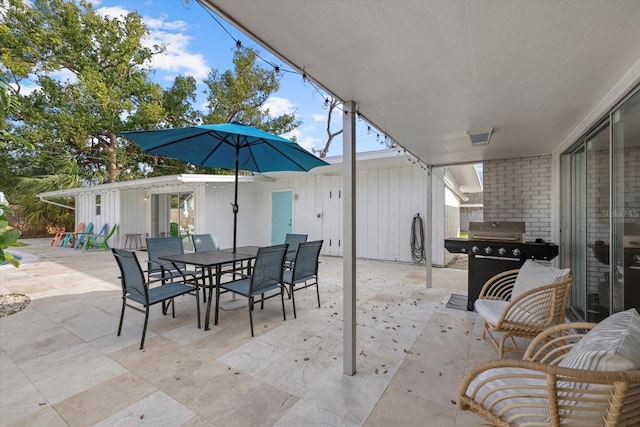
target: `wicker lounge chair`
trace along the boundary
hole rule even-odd
[[[640,425],[640,328],[640,317],[634,309],[607,318],[598,326],[592,323],[570,323],[553,326],[537,336],[528,347],[522,360],[497,360],[480,364],[466,376],[460,386],[458,394],[458,404],[462,410],[468,410],[482,417],[494,426],[550,426],[569,425],[592,426],[636,426]],[[620,319],[619,326],[612,326],[616,316]],[[630,323],[629,316],[634,318]]]
[[[485,322],[483,332],[483,339],[487,335],[498,350],[499,358],[503,357],[505,351],[523,352],[525,348],[520,348],[516,342],[515,337],[534,339],[540,332],[553,325],[564,323],[566,306],[568,301],[572,280],[568,270],[561,270],[548,266],[538,264],[528,260],[522,268],[501,273],[493,277],[485,284],[474,306]],[[495,333],[503,334],[500,339],[496,338]],[[510,341],[512,345],[506,345]]]

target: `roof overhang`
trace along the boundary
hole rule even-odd
[[[124,190],[141,189],[149,189],[169,185],[191,184],[210,183],[233,183],[235,179],[234,175],[185,174],[178,174],[176,175],[171,175],[111,183],[46,192],[38,194],[38,197],[43,198],[71,197],[94,191]],[[239,183],[260,182],[266,182],[273,181],[273,179],[263,175],[239,175],[238,179]]]
[[[292,67],[304,72],[307,78],[342,101],[354,101],[361,116],[428,164],[441,165],[549,154],[565,148],[583,133],[640,80],[640,2],[599,0],[517,1],[483,0],[441,1],[437,0],[375,1],[203,0],[198,0]],[[471,146],[468,133],[479,129],[493,129],[490,144],[476,147]]]

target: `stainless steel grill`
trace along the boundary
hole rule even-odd
[[[526,243],[525,234],[525,222],[470,222],[469,229],[469,240],[480,241],[512,242],[517,243]]]
[[[521,267],[527,259],[550,261],[558,255],[558,246],[553,243],[546,242],[541,239],[529,242],[526,241],[525,222],[471,222],[469,228],[469,239],[454,238],[445,239],[445,248],[452,253],[469,254],[467,309],[471,312],[474,308],[474,304],[485,282],[496,274]]]

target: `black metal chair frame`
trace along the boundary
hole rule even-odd
[[[323,242],[323,240],[307,242],[300,243],[292,269],[284,271],[283,278],[283,284],[289,287],[288,292],[289,297],[292,301],[294,317],[297,319],[295,303],[295,291],[301,290],[315,285],[317,295],[318,307],[320,307],[320,301],[318,279],[319,256]],[[305,285],[297,287],[295,286],[302,283]]]
[[[282,278],[284,267],[284,261],[288,245],[284,244],[267,247],[259,248],[252,270],[251,276],[229,282],[223,283],[216,287],[215,325],[218,321],[219,305],[220,293],[232,292],[248,298],[248,303],[251,331],[251,336],[254,336],[253,320],[252,311],[255,303],[260,302],[262,310],[264,307],[264,301],[279,295],[281,296],[283,315],[283,319],[286,320],[286,315],[284,301],[284,286],[282,282]],[[279,288],[279,292],[265,296],[266,293]],[[260,295],[260,299],[255,299],[256,295]]]
[[[166,279],[145,280],[145,274],[141,267],[135,252],[128,251],[111,248],[121,273],[122,294],[122,307],[117,336],[120,336],[126,307],[145,313],[145,317],[140,347],[141,351],[144,346],[150,306],[163,302],[162,312],[166,316],[170,304],[172,309],[172,317],[175,317],[175,308],[174,297],[191,294],[196,297],[197,318],[198,328],[201,328],[200,316],[199,295],[197,287],[185,282],[176,282],[164,283]],[[128,303],[129,299],[143,306],[143,308]],[[149,286],[157,282],[161,285],[154,287]],[[168,305],[164,304],[168,301]]]

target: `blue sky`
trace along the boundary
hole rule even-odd
[[[200,83],[211,69],[225,70],[232,69],[232,60],[235,47],[234,39],[240,40],[243,46],[257,49],[261,57],[274,64],[278,64],[282,69],[291,69],[229,24],[193,0],[186,3],[182,0],[93,0],[94,7],[99,13],[112,16],[122,15],[130,11],[138,11],[150,31],[149,44],[160,43],[167,45],[166,54],[156,58],[151,66],[155,71],[153,79],[166,88],[170,86],[177,75],[191,75]],[[304,83],[301,75],[297,73],[282,72],[281,89],[268,100],[267,105],[272,113],[293,112],[304,123],[293,133],[301,145],[308,149],[324,147],[326,140],[326,123],[327,111],[323,107],[325,96],[309,82]],[[370,151],[384,148],[376,139],[376,132],[367,133],[367,123],[361,122],[358,131],[357,152]],[[328,156],[342,155],[342,138],[337,136],[333,141]],[[332,131],[340,130],[341,126],[341,117],[338,113],[338,120],[332,124]],[[204,103],[203,84],[198,85],[199,102]],[[270,67],[266,62],[261,66]]]

